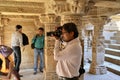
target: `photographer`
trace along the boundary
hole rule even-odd
[[[56,68],[56,72],[59,78],[59,80],[79,80],[79,69],[81,64],[82,50],[80,41],[78,37],[78,33],[79,35],[77,28],[77,26],[73,23],[67,23],[62,26],[61,36],[59,37],[55,36],[56,42],[55,40],[54,54],[54,58],[57,62]],[[61,43],[65,42],[64,43],[66,44],[62,44],[62,45],[61,47]]]

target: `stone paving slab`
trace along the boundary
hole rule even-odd
[[[86,74],[85,72],[84,76],[84,80],[120,80],[120,76],[119,76],[108,71],[107,74],[98,75],[90,74],[89,73],[87,69],[86,70]],[[45,73],[41,73],[39,72],[35,75],[33,75],[33,69],[24,69],[20,71],[20,75],[21,74],[24,76],[20,78],[22,79],[20,80],[44,80],[44,76],[42,75]],[[83,79],[79,79],[79,80],[83,80]],[[13,78],[12,80],[14,80]],[[2,80],[3,80],[3,79],[2,78]]]
[[[120,76],[114,74],[108,71],[107,74],[97,75],[89,74],[88,70],[85,71],[87,71],[84,75],[84,80],[120,80]],[[38,72],[38,74],[34,75],[33,74],[33,70],[31,69],[23,69],[25,70],[21,70],[20,73],[24,75],[21,79],[22,80],[44,80],[43,73]],[[80,80],[82,80],[81,78]]]

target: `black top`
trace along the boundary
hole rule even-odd
[[[23,44],[24,46],[29,44],[29,41],[27,35],[24,33],[22,33],[23,40]]]

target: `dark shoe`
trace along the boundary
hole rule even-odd
[[[43,73],[43,70],[41,70],[39,71]]]
[[[32,73],[35,75],[38,73],[36,72]]]
[[[23,77],[23,75],[19,75],[19,77]]]

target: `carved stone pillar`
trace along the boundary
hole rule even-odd
[[[45,74],[44,72],[45,79],[43,80],[58,80],[58,78],[56,74],[56,62],[54,60],[53,51],[55,39],[53,37],[47,36],[47,32],[52,31],[54,31],[56,26],[59,26],[60,24],[59,20],[57,23],[57,19],[58,17],[56,15],[52,14],[42,14],[40,17],[41,22],[44,23],[45,31],[45,53],[44,51],[45,57],[45,72],[44,70]]]
[[[1,45],[5,42],[3,41],[4,33],[3,35],[4,30],[3,25],[0,25],[0,45]]]
[[[9,19],[7,18],[2,18],[2,16],[0,16],[0,44],[4,44],[4,28],[8,23]]]
[[[87,25],[89,22],[88,18],[90,17],[87,16],[83,16],[82,18],[82,22],[81,20],[82,24],[82,26],[81,24],[82,28],[83,36],[82,34],[83,38],[84,39],[87,35],[86,36],[87,33],[85,25]]]
[[[0,45],[4,45],[4,27],[8,24],[8,20],[10,19],[6,18],[2,18],[1,14],[0,16]],[[6,73],[6,72],[10,71],[6,68],[5,64],[6,66],[5,57],[3,57],[0,53],[0,57],[3,61],[3,63],[1,71]],[[11,59],[10,56],[9,58]]]
[[[3,42],[3,31],[2,33],[3,30],[2,19],[0,14],[0,44],[4,43]]]
[[[102,40],[104,40],[103,32],[104,24],[105,26],[107,19],[108,21],[108,17],[106,16],[101,16],[99,17],[100,19],[100,34],[99,38]]]
[[[93,25],[94,23],[94,33],[92,39],[92,63],[91,63],[89,72],[93,74],[103,74],[107,72],[105,71],[107,71],[105,66],[103,65],[104,61],[104,52],[105,54],[104,46],[102,46],[100,41],[98,37],[99,37],[101,25],[100,23],[100,19],[96,16],[93,16],[90,20]]]

